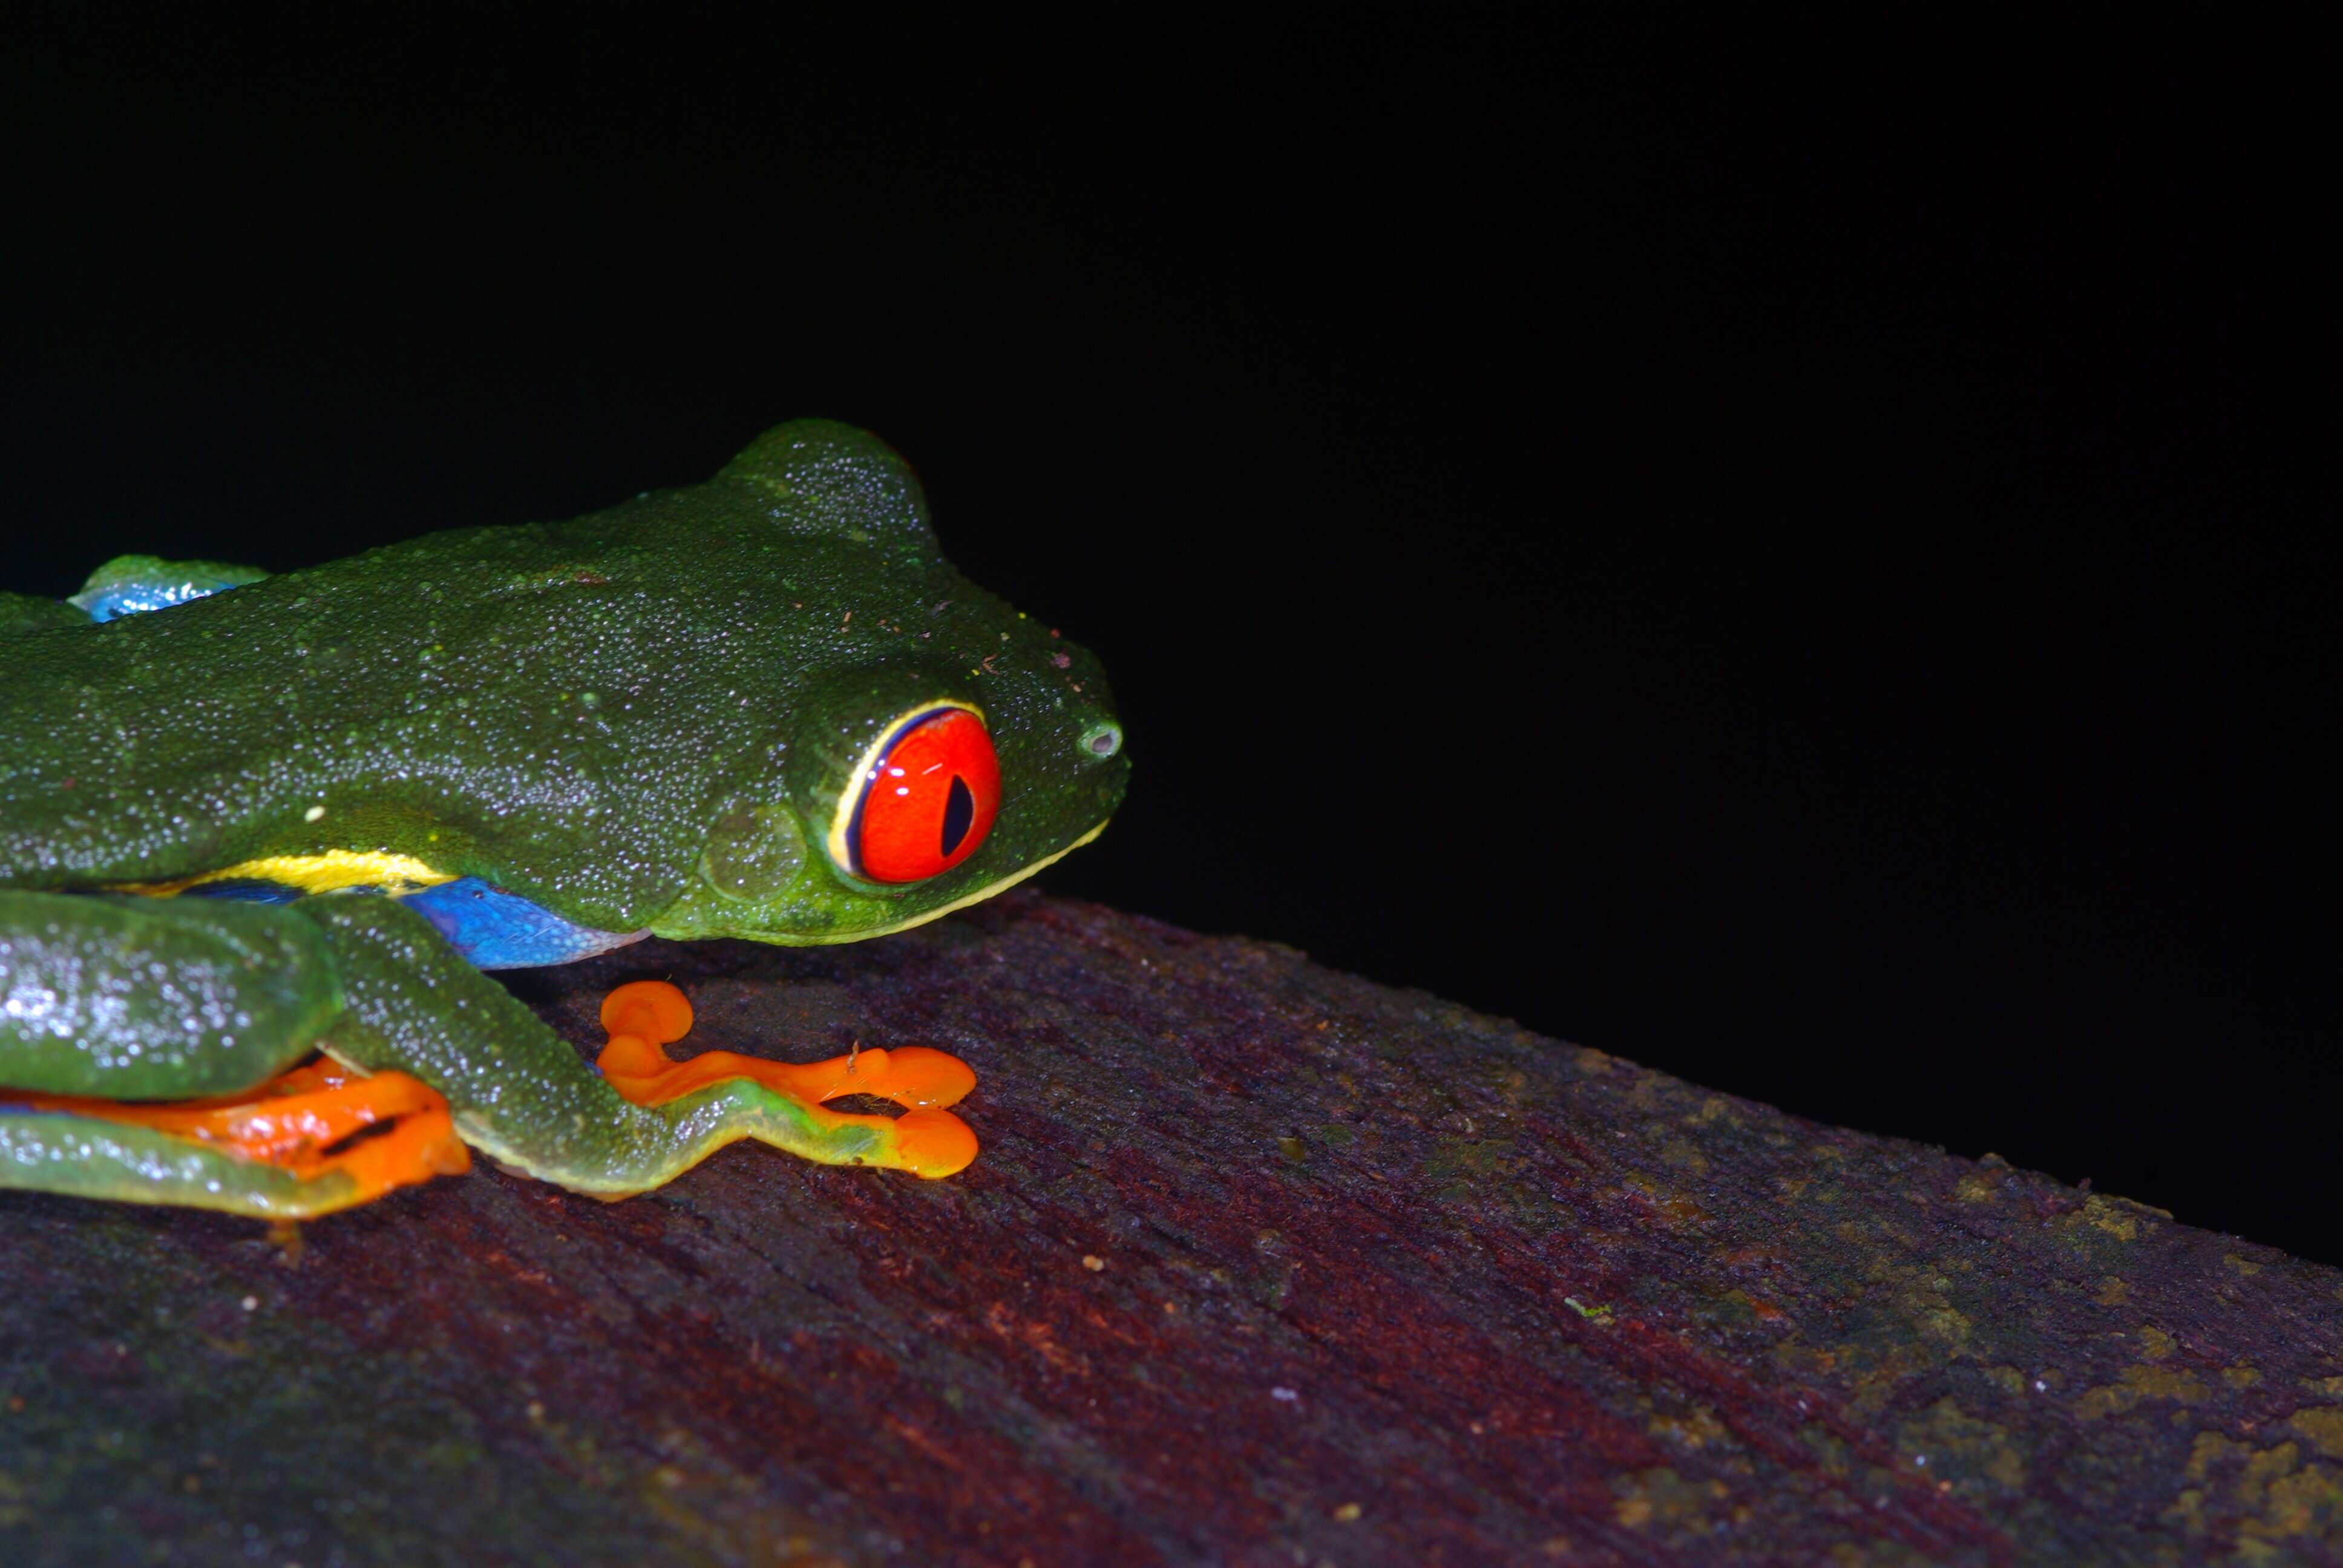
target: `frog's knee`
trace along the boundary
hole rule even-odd
[[[266,1080],[307,1053],[341,1003],[331,955],[312,927],[266,906],[113,896],[0,893],[0,964],[10,1005],[0,1012],[0,1086],[54,1093],[121,1099],[173,1099],[238,1092]]]

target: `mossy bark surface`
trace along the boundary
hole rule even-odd
[[[0,1192],[0,1562],[45,1563],[2044,1563],[2326,1560],[2343,1551],[2343,1274],[2024,1171],[1808,1122],[1247,940],[1203,938],[1101,909],[1020,893],[900,938],[829,950],[651,944],[517,982],[526,1000],[590,1052],[598,998],[621,980],[666,976],[688,988],[699,1022],[679,1051],[719,1047],[805,1060],[863,1044],[941,1046],[977,1067],[978,1164],[947,1182],[809,1165],[740,1145],[658,1192],[612,1206],[485,1169],[303,1228],[297,1246],[226,1217]]]

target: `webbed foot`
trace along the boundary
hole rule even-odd
[[[85,1097],[10,1093],[9,1101],[25,1109],[149,1130],[253,1165],[274,1167],[316,1194],[314,1209],[270,1191],[256,1207],[287,1211],[320,1212],[368,1201],[397,1188],[468,1171],[469,1152],[456,1134],[445,1099],[419,1081],[397,1070],[367,1076],[327,1058],[294,1069],[248,1094],[163,1104],[123,1102]],[[371,1136],[357,1135],[377,1126],[386,1130]]]
[[[707,1051],[679,1062],[661,1049],[685,1037],[691,1026],[692,1011],[681,991],[668,982],[646,980],[620,986],[606,996],[599,1016],[610,1038],[596,1064],[614,1090],[637,1105],[660,1105],[726,1079],[747,1079],[798,1102],[817,1129],[870,1128],[880,1135],[876,1147],[860,1162],[904,1170],[932,1180],[965,1170],[979,1151],[975,1135],[961,1120],[946,1109],[964,1098],[976,1085],[974,1071],[957,1057],[927,1047],[870,1048],[815,1063],[791,1064],[726,1051]],[[857,1094],[870,1094],[906,1108],[898,1119],[821,1110],[825,1101]]]

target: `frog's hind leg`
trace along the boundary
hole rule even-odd
[[[412,1125],[427,1134],[448,1120],[446,1101],[418,1080],[400,1071],[367,1076],[333,1060],[322,1058],[287,1072],[250,1094],[167,1103],[127,1103],[101,1099],[17,1093],[6,1097],[26,1108],[143,1127],[228,1151],[245,1159],[314,1173],[336,1159],[329,1151],[379,1126],[385,1133],[353,1146],[363,1149]],[[385,1166],[380,1158],[359,1161],[357,1168],[370,1171]]]
[[[145,1202],[184,1204],[276,1218],[327,1213],[465,1164],[444,1101],[410,1077],[364,1078],[336,1063],[296,1067],[323,1046],[363,1031],[344,1015],[333,954],[314,924],[279,908],[201,900],[0,891],[0,1186]]]
[[[934,1179],[955,1174],[973,1161],[979,1147],[971,1131],[948,1110],[975,1088],[975,1074],[961,1060],[926,1047],[871,1048],[815,1063],[793,1064],[726,1051],[708,1051],[679,1061],[669,1058],[662,1048],[685,1037],[692,1024],[690,1006],[679,989],[663,981],[637,981],[616,989],[606,997],[599,1014],[610,1039],[596,1062],[604,1078],[624,1097],[639,1105],[660,1106],[727,1081],[747,1080],[792,1101],[811,1130],[826,1134],[863,1128],[880,1134],[879,1152],[864,1162],[889,1165]],[[906,1109],[902,1117],[865,1116],[823,1110],[828,1101],[858,1094],[887,1100]]]
[[[0,1184],[108,1199],[201,1207],[275,1219],[308,1218],[363,1203],[396,1189],[468,1169],[469,1154],[456,1135],[445,1100],[417,1080],[396,1071],[366,1078],[329,1060],[288,1072],[254,1095],[168,1104],[133,1104],[88,1098],[0,1091]]]

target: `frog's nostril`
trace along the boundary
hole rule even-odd
[[[1111,723],[1102,723],[1085,732],[1081,740],[1083,749],[1100,758],[1111,758],[1119,751],[1122,743],[1122,734],[1119,727]]]

